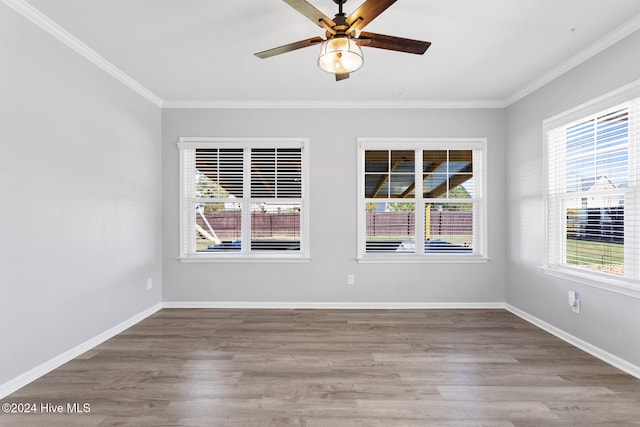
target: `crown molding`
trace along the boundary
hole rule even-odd
[[[73,50],[134,91],[145,98],[152,103],[159,107],[162,105],[162,100],[156,95],[110,62],[102,56],[47,17],[24,0],[0,0],[8,6]]]
[[[489,109],[493,108],[500,109],[505,107],[504,101],[445,101],[330,101],[319,100],[315,101],[226,101],[200,100],[167,100],[162,103],[162,108],[171,109]]]
[[[163,100],[60,26],[33,7],[25,0],[0,0],[39,27],[125,85],[158,107],[169,109],[503,109],[520,100],[619,41],[640,29],[640,14],[634,17],[618,28],[612,31],[582,51],[566,60],[558,66],[514,92],[503,100],[469,100],[453,101],[449,100],[397,101],[326,101],[322,100],[310,101],[267,101],[249,100],[243,101],[221,100]]]
[[[584,62],[621,40],[640,29],[640,15],[637,15],[616,29],[610,32],[586,48],[563,62],[558,66],[513,93],[504,100],[505,108],[518,101]]]

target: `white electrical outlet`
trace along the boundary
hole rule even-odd
[[[153,286],[152,278],[148,278],[146,284],[147,290],[151,290]]]
[[[573,312],[579,314],[580,312],[580,295],[574,291],[568,291],[568,304],[571,308]]]
[[[347,284],[350,285],[354,285],[355,283],[355,275],[353,274],[348,274],[347,277]]]

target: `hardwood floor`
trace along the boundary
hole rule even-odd
[[[356,426],[493,426],[497,427],[562,426],[640,426],[640,381],[606,364],[502,310],[263,310],[165,309],[6,398],[1,403],[36,403],[38,412],[62,404],[64,414],[0,414],[1,426]],[[89,409],[89,413],[68,413],[73,408]]]

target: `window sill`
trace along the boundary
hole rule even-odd
[[[310,263],[310,257],[285,257],[281,256],[259,255],[243,256],[234,255],[230,256],[195,256],[177,257],[178,260],[183,263]]]
[[[577,269],[558,267],[550,267],[544,266],[540,269],[546,274],[555,277],[575,282],[600,289],[619,294],[635,298],[640,299],[640,284],[633,281],[614,277],[604,274],[599,274],[595,272],[582,271]]]
[[[395,263],[400,264],[412,263],[439,264],[472,264],[487,263],[490,259],[489,257],[477,256],[470,256],[466,255],[462,256],[454,256],[446,255],[440,256],[434,255],[426,256],[404,255],[387,256],[381,255],[366,255],[355,258],[358,263],[387,263],[391,264]]]

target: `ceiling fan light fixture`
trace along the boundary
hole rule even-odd
[[[334,74],[346,74],[354,72],[360,69],[364,63],[363,53],[360,47],[356,41],[349,37],[333,37],[322,43],[318,63],[319,68],[326,72]]]

